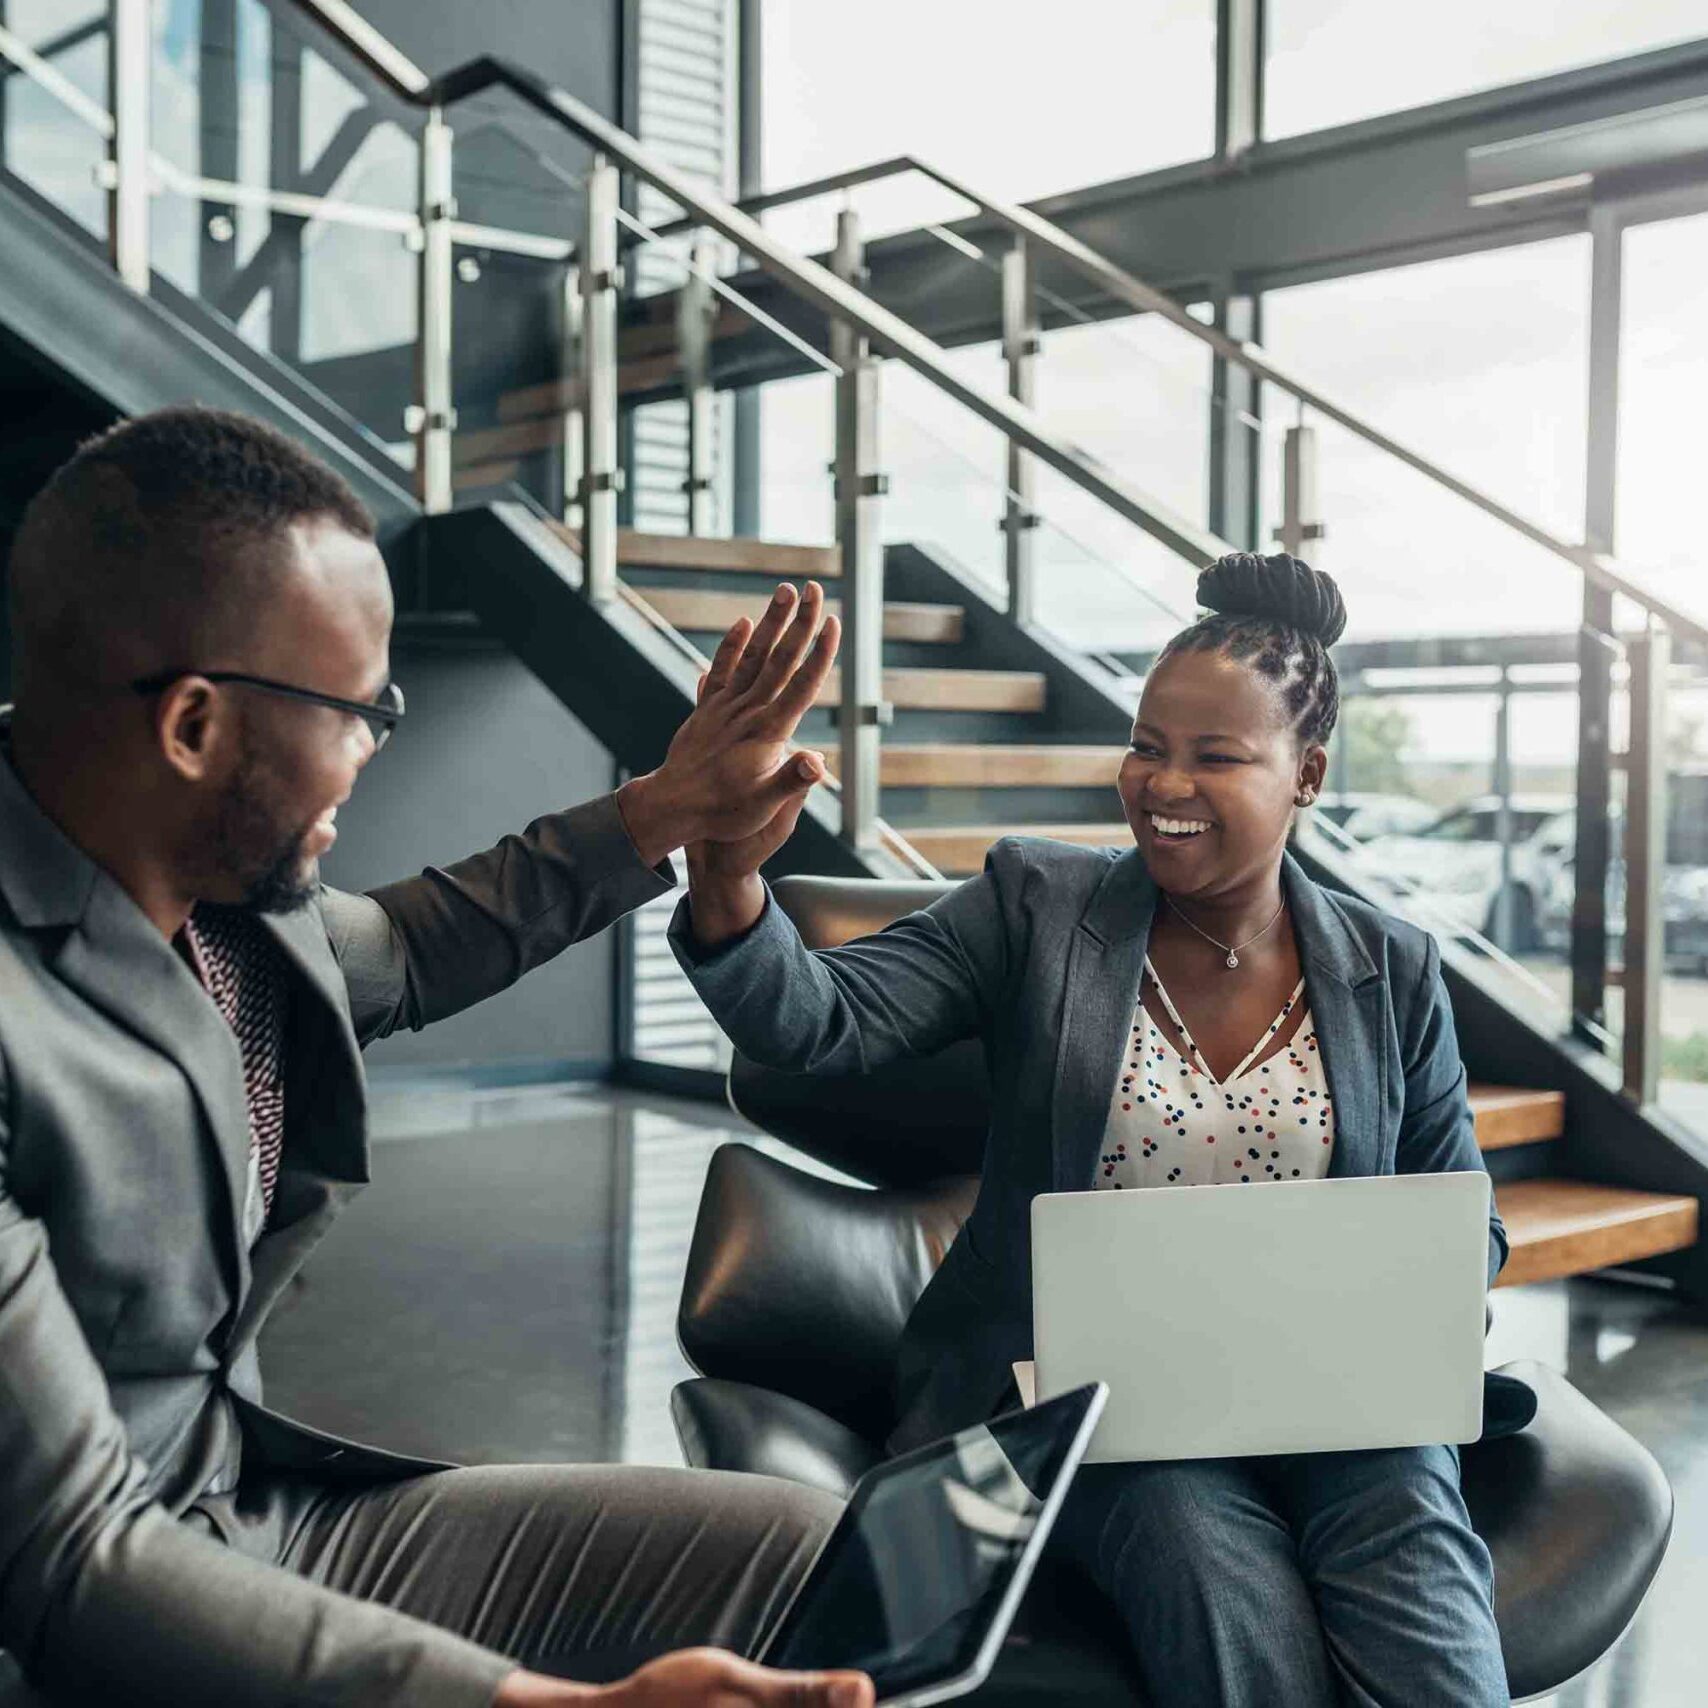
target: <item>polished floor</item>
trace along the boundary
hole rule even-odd
[[[472,1462],[590,1460],[679,1463],[666,1403],[672,1386],[689,1373],[675,1342],[674,1313],[704,1170],[715,1147],[731,1139],[758,1142],[800,1164],[799,1154],[761,1139],[721,1107],[582,1086],[477,1091],[428,1076],[376,1084],[374,1182],[334,1228],[269,1327],[263,1349],[270,1402],[322,1426],[408,1451]],[[1657,1455],[1677,1492],[1677,1524],[1668,1560],[1633,1628],[1606,1663],[1547,1702],[1555,1708],[1700,1708],[1708,1696],[1708,1320],[1659,1290],[1583,1280],[1497,1294],[1492,1360],[1529,1355],[1554,1364]]]

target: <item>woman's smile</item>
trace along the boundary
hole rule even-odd
[[[1149,840],[1159,847],[1181,846],[1204,838],[1215,826],[1213,821],[1199,812],[1177,811],[1167,814],[1150,811],[1144,812],[1142,821],[1150,833]]]

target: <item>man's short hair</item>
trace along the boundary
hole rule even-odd
[[[288,559],[280,549],[288,529],[303,521],[325,517],[362,539],[374,538],[374,519],[341,476],[274,428],[235,413],[184,405],[133,418],[87,441],[30,502],[14,540],[8,580],[15,690],[23,702],[38,682],[111,687],[154,669],[208,666],[251,631]]]

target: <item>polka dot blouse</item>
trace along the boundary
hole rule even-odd
[[[1334,1122],[1321,1054],[1308,1009],[1282,1048],[1261,1060],[1285,1031],[1305,991],[1302,978],[1273,1023],[1224,1082],[1216,1080],[1147,958],[1144,976],[1186,1046],[1184,1055],[1154,1021],[1141,1000],[1136,1006],[1116,1084],[1094,1185],[1100,1190],[1324,1178],[1333,1154]]]

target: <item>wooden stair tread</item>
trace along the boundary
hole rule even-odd
[[[1048,683],[1042,672],[909,668],[887,668],[882,672],[883,698],[900,710],[955,710],[1030,713],[1044,710]],[[840,667],[833,671],[818,701],[819,706],[836,704],[840,694]]]
[[[1569,1276],[1686,1248],[1696,1243],[1699,1209],[1695,1198],[1571,1180],[1538,1179],[1507,1182],[1496,1186],[1496,1201],[1511,1243],[1510,1256],[1497,1284],[1514,1285]]]
[[[1467,1090],[1475,1123],[1479,1147],[1486,1152],[1558,1138],[1564,1131],[1565,1101],[1564,1092],[1472,1083]]]
[[[758,620],[768,603],[764,594],[691,588],[664,588],[630,584],[630,590],[673,627],[683,632],[711,632],[725,630],[742,615]],[[961,641],[965,614],[959,606],[892,602],[883,607],[883,639],[950,644]],[[827,612],[840,613],[840,600],[828,599],[825,603]]]
[[[780,579],[834,579],[840,577],[840,559],[837,547],[769,541],[742,537],[718,537],[658,534],[619,528],[617,535],[617,560],[620,567],[753,573]],[[581,548],[580,534],[559,521],[548,524],[579,556]]]
[[[880,781],[883,785],[905,787],[1006,787],[1039,786],[1113,788],[1124,748],[1098,745],[926,744],[885,744],[880,753]]]

